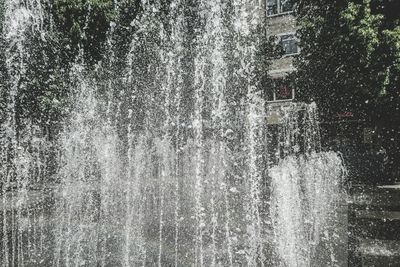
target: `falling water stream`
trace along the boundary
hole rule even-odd
[[[168,15],[162,17],[159,1],[142,1],[143,11],[130,25],[136,30],[125,41],[129,49],[122,62],[117,60],[116,33],[117,22],[112,22],[104,49],[105,58],[93,68],[87,66],[83,48],[71,63],[63,85],[70,88],[71,106],[57,139],[51,139],[33,122],[18,115],[17,101],[24,89],[31,54],[29,48],[36,45],[30,35],[40,34],[42,41],[49,37],[51,17],[43,7],[45,0],[6,0],[3,26],[4,54],[7,80],[0,88],[7,104],[1,117],[1,152],[2,212],[1,259],[4,266],[324,266],[338,265],[338,235],[335,231],[343,194],[342,185],[344,171],[339,154],[321,151],[316,106],[294,104],[281,110],[283,119],[275,137],[278,143],[273,148],[269,147],[271,132],[266,119],[268,107],[259,88],[255,74],[255,64],[260,35],[257,27],[262,21],[260,8],[250,1],[240,0],[199,1],[194,8],[185,8],[185,0],[171,0]],[[324,258],[317,254],[322,248],[328,252]],[[46,168],[55,162],[56,168]]]

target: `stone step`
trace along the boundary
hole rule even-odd
[[[400,185],[385,185],[387,186],[369,187],[356,187],[352,188],[350,193],[351,195],[350,204],[356,206],[360,206],[379,207],[383,209],[387,209],[400,211]]]
[[[359,242],[358,253],[360,254],[362,266],[372,266],[376,267],[381,266],[395,266],[400,267],[400,241],[387,240],[367,239],[359,239],[358,242]]]
[[[400,240],[400,185],[387,185],[389,186],[369,187],[356,187],[352,189],[352,197],[349,206],[350,229],[353,236],[357,237],[387,240]]]
[[[377,219],[385,221],[399,221],[400,219],[400,211],[396,211],[378,210],[373,210],[367,209],[369,210],[356,210],[355,213],[355,217],[358,219]]]
[[[353,187],[350,193],[351,197],[349,203],[349,260],[350,266],[395,266],[400,267],[400,185],[387,185],[389,186],[369,187]]]
[[[396,220],[374,219],[358,219],[352,223],[353,230],[353,234],[358,237],[378,239],[387,240],[400,240],[400,220]]]
[[[377,256],[365,256],[362,260],[361,264],[362,264],[363,267],[400,267],[400,256],[393,257]]]

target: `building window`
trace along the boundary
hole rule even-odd
[[[298,41],[294,34],[284,34],[286,35],[281,35],[280,38],[279,44],[280,44],[284,52],[284,55],[291,55],[299,53],[298,42]]]
[[[295,96],[295,92],[293,88],[290,86],[290,82],[287,79],[283,78],[275,78],[273,81],[272,90],[267,90],[266,97],[267,95],[267,101],[271,102],[278,101],[288,101],[293,100]]]
[[[283,83],[277,88],[276,93],[276,100],[292,100],[293,98],[293,93],[291,89],[290,89],[288,85],[289,84]]]
[[[281,0],[280,3],[280,7],[281,13],[284,13],[293,11],[293,6],[294,8],[292,1],[293,0]]]
[[[278,1],[280,0],[267,0],[267,15],[269,16],[273,15],[278,14]]]
[[[271,16],[284,13],[288,13],[293,11],[293,0],[267,0],[267,15],[270,16]]]

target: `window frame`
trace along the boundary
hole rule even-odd
[[[269,103],[274,103],[289,102],[294,101],[296,97],[296,91],[294,87],[293,88],[289,88],[291,91],[291,98],[283,99],[277,99],[277,92],[275,89],[277,88],[273,88],[272,95],[272,100],[266,99],[266,102]],[[286,78],[285,76],[283,77],[271,78],[274,80],[283,80],[284,83]]]
[[[297,52],[295,53],[285,54],[280,58],[291,57],[297,55],[299,55],[301,50],[300,46],[298,45],[299,41],[299,39],[296,35],[296,32],[286,32],[284,33],[280,33],[276,35],[277,39],[277,45],[280,45],[282,41],[282,37],[285,36],[291,35],[294,37],[290,40],[296,40]]]
[[[273,17],[285,15],[291,14],[295,11],[293,10],[283,12],[281,11],[282,9],[281,0],[276,0],[276,6],[277,13],[271,14],[269,14],[269,0],[265,0],[266,6],[265,4],[266,9],[265,12],[267,17]]]

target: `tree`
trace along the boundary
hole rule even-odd
[[[69,57],[77,54],[78,46],[82,46],[87,55],[87,62],[95,61],[101,59],[101,51],[102,45],[106,38],[106,34],[109,28],[110,22],[116,18],[116,10],[113,1],[107,0],[92,0],[88,1],[76,0],[55,0],[50,6],[54,21],[64,46],[68,53]]]
[[[398,12],[400,5],[400,1],[386,0],[298,0],[297,5],[297,11],[301,52],[296,61],[297,70],[293,76],[299,91],[298,95],[302,101],[317,101],[323,121],[335,121],[345,114],[353,116],[353,119],[366,121],[370,126],[378,130],[382,141],[387,140],[396,140],[390,144],[386,144],[387,149],[398,152],[398,140],[400,120],[399,112],[400,102],[399,88],[400,62],[400,24]]]

